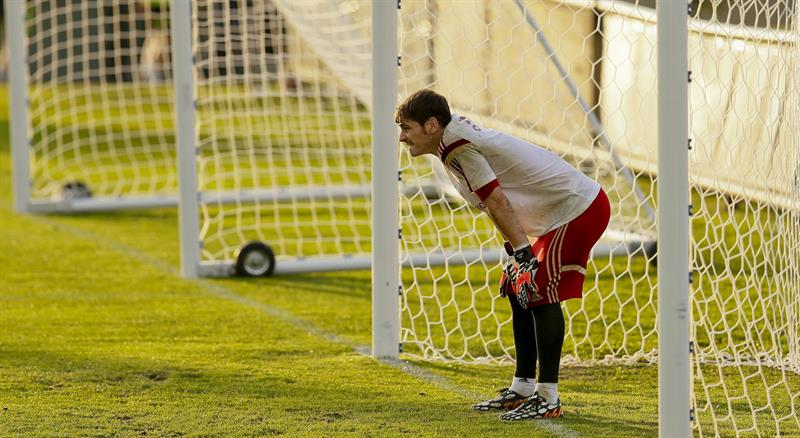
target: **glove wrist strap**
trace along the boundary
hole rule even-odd
[[[530,262],[533,260],[535,260],[531,246],[528,245],[520,249],[515,250],[513,257],[517,263]]]
[[[514,252],[528,248],[532,247],[531,246],[529,242],[527,242],[517,247],[514,247]]]

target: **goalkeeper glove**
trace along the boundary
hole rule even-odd
[[[505,267],[501,280],[501,295],[505,295],[510,286],[511,291],[516,297],[522,308],[528,308],[530,304],[543,298],[537,292],[534,280],[535,275],[538,268],[538,260],[533,256],[533,252],[530,245],[515,251],[507,241],[504,246],[509,255],[509,259]]]

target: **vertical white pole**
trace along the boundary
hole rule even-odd
[[[395,1],[373,0],[372,5],[372,222],[372,327],[373,333],[372,350],[373,356],[395,358],[399,356],[399,343],[400,325],[399,302],[400,273],[398,232],[399,228],[398,181],[399,158],[397,149],[398,139],[393,114],[397,98],[397,5]]]
[[[659,431],[661,437],[689,437],[691,433],[690,410],[690,369],[689,254],[688,126],[688,8],[686,0],[657,2],[658,92],[658,137],[659,141],[658,168],[658,287],[659,309]]]
[[[191,16],[192,6],[190,0],[174,0],[171,7],[171,31],[173,72],[175,91],[176,133],[179,179],[179,221],[181,253],[181,272],[184,277],[192,278],[197,277],[200,256],[199,247],[199,232],[195,127],[195,112]]]
[[[15,212],[24,213],[29,212],[30,186],[28,114],[28,86],[26,77],[27,65],[27,56],[24,42],[26,38],[25,23],[25,2],[16,0],[5,0],[5,13],[8,47],[8,69],[10,93],[10,128],[12,163],[12,180]]]

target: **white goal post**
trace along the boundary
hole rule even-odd
[[[659,436],[691,437],[691,421],[693,416],[690,405],[691,384],[690,367],[690,322],[689,285],[691,279],[689,265],[689,214],[688,135],[688,16],[686,4],[682,2],[658,2],[657,21],[658,97],[658,242],[658,291],[659,361]]]

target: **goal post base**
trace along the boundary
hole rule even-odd
[[[79,213],[113,211],[142,208],[151,208],[174,207],[178,204],[176,196],[128,196],[120,197],[109,196],[105,197],[79,198],[70,198],[50,201],[40,200],[29,201],[29,211],[33,213]]]
[[[366,270],[372,268],[372,258],[368,255],[344,255],[333,257],[285,257],[277,258],[271,276],[304,273]],[[471,265],[479,263],[487,265],[499,263],[506,258],[503,248],[495,246],[472,250],[450,251],[436,250],[426,253],[409,254],[400,260],[403,268]],[[606,233],[606,239],[625,235],[629,239],[622,241],[601,241],[592,249],[592,258],[616,256],[626,257],[631,256],[645,256],[647,247],[655,242],[638,235],[610,230]],[[236,260],[225,260],[223,261],[203,261],[198,266],[198,275],[202,277],[227,277],[237,275]],[[631,239],[638,236],[638,240]]]

